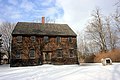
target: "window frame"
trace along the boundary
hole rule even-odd
[[[74,58],[75,57],[75,52],[74,52],[74,49],[69,49],[69,56],[70,58]],[[71,54],[72,51],[72,54]],[[71,56],[71,55],[73,55]]]
[[[57,36],[56,38],[56,42],[59,43],[61,42],[61,37]]]
[[[35,49],[30,49],[29,52],[29,58],[31,59],[35,59],[35,55]],[[32,56],[31,55],[32,52],[32,55],[34,55],[34,56]],[[33,51],[33,52],[30,51],[34,50]]]
[[[30,39],[32,42],[36,42],[36,36],[31,36]]]
[[[49,37],[48,36],[44,36],[43,39],[44,42],[49,42]]]
[[[22,42],[23,37],[22,36],[18,36],[16,37],[17,41],[18,42]]]
[[[22,49],[20,49],[16,51],[16,57],[15,55],[16,59],[21,59]],[[19,58],[18,56],[19,53]]]
[[[68,42],[71,43],[73,42],[73,38],[72,37],[68,37]]]
[[[58,58],[63,58],[63,53],[62,49],[57,49],[56,51],[57,55],[56,53],[57,57]],[[59,55],[59,56],[58,57],[58,55]]]

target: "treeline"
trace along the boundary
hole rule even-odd
[[[117,8],[114,13],[108,16],[104,16],[106,15],[102,14],[100,9],[98,8],[97,8],[92,12],[91,17],[91,18],[87,24],[85,29],[82,35],[81,34],[80,32],[79,38],[78,49],[79,53],[78,53],[80,58],[81,56],[83,59],[88,58],[88,55],[90,56],[89,58],[93,57],[91,59],[96,58],[96,54],[103,53],[109,53],[110,51],[114,52],[112,51],[116,50],[120,48],[120,7],[117,7]],[[97,56],[98,58],[98,55]],[[93,61],[94,63],[94,60]]]

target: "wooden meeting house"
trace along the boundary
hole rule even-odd
[[[28,22],[18,22],[15,27],[12,33],[12,38],[11,51],[10,66],[28,66],[33,65],[50,64],[76,64],[78,63],[77,54],[77,42],[76,38],[77,36],[70,27],[66,24],[61,24],[49,23],[45,23],[45,19],[46,18],[42,17],[42,23]]]

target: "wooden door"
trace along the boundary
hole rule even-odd
[[[50,64],[51,62],[51,53],[49,52],[44,52],[43,55],[43,61],[44,59],[43,63],[46,64]]]

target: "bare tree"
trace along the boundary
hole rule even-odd
[[[115,6],[120,7],[120,0],[118,0],[115,4]]]
[[[85,34],[86,33],[82,32],[78,35],[78,43],[79,41],[78,46],[78,51],[80,51],[80,55],[86,55],[88,51],[86,37],[85,39]],[[83,33],[84,33],[84,34],[83,35]]]
[[[108,17],[106,17],[105,21],[106,25],[106,29],[107,33],[106,37],[107,35],[108,47],[109,45],[111,50],[112,50],[116,48],[117,40],[118,42],[118,37],[116,33],[116,28],[112,26],[114,25],[110,22],[112,22],[112,18]]]
[[[11,45],[12,35],[11,34],[14,28],[15,24],[14,23],[6,22],[2,22],[2,24],[0,26],[1,30],[0,28],[1,32],[3,41],[3,47],[4,51],[7,51],[8,53],[9,58],[10,56]]]
[[[118,29],[120,33],[120,12],[117,8],[116,10],[112,17],[113,17],[115,26],[118,28]]]
[[[80,56],[82,56],[80,55],[85,56],[90,55],[97,52],[98,48],[99,47],[96,47],[95,43],[88,39],[87,36],[88,36],[85,32],[81,32],[80,36],[79,34],[78,37],[78,43],[79,41],[78,46],[78,50],[80,53],[79,57]]]
[[[106,31],[105,33],[104,23],[102,19],[102,15],[100,14],[100,10],[98,9],[96,9],[92,15],[93,18],[89,23],[86,29],[86,31],[91,40],[96,43],[96,44],[100,46],[100,51],[102,51],[106,52],[107,48],[106,41],[105,36],[106,38]]]

